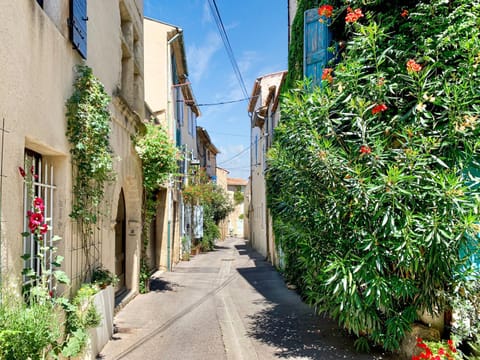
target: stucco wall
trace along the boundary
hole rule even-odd
[[[72,47],[65,28],[64,7],[61,2],[46,1],[45,11],[33,0],[6,1],[0,13],[0,62],[2,70],[2,80],[0,84],[0,117],[5,119],[5,127],[9,132],[5,134],[3,171],[4,177],[2,192],[2,273],[18,280],[22,265],[19,256],[23,253],[21,234],[23,223],[23,189],[17,166],[23,165],[24,149],[27,147],[40,153],[55,166],[56,197],[54,219],[55,233],[63,238],[59,251],[65,255],[65,270],[69,271],[72,259],[69,255],[71,232],[69,214],[71,210],[71,171],[69,145],[65,135],[66,130],[65,105],[73,90],[72,86],[75,76],[74,66],[84,62]],[[108,93],[113,94],[121,82],[121,32],[118,0],[88,1],[88,59],[85,63],[93,68],[93,72],[103,83]],[[116,206],[120,187],[124,185],[130,199],[127,211],[129,219],[140,220],[141,179],[140,164],[131,144],[132,129],[122,113],[112,102],[111,109],[113,117],[111,142],[114,152],[117,182],[107,193],[106,205],[115,203],[107,217],[115,218]],[[108,219],[102,222],[102,258],[106,266],[110,268],[115,237]],[[127,266],[132,270],[128,285],[135,290],[138,273],[138,251],[141,237],[134,236],[127,250],[129,258]],[[141,1],[127,0],[131,7],[138,13]],[[137,14],[137,29],[142,32],[142,21]],[[61,12],[55,17],[55,9]]]

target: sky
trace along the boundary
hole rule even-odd
[[[204,104],[221,103],[246,99],[228,56],[216,24],[210,10],[208,0],[144,0],[144,16],[177,26],[183,30],[184,40],[189,78],[198,105]],[[215,0],[219,11],[248,94],[251,95],[255,79],[263,75],[287,69],[288,13],[286,0]],[[248,100],[219,105],[200,106],[201,116],[197,120],[197,125],[206,128],[213,143],[221,151],[217,156],[217,166],[227,169],[230,177],[248,179],[250,172],[250,120],[247,110]]]

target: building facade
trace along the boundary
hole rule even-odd
[[[160,191],[158,197],[158,207],[153,226],[155,230],[151,235],[151,246],[149,252],[156,260],[151,266],[158,269],[171,270],[189,247],[189,241],[186,243],[190,230],[191,215],[183,202],[182,189],[188,185],[190,173],[197,160],[197,119],[201,114],[196,102],[188,75],[187,61],[185,52],[183,32],[179,27],[153,19],[144,18],[145,32],[145,98],[149,109],[156,123],[166,129],[169,136],[181,155],[179,161],[179,177],[173,178]]]
[[[0,14],[0,62],[2,69],[0,112],[2,119],[2,143],[0,200],[1,222],[1,283],[19,289],[24,280],[20,275],[25,265],[19,256],[36,250],[20,235],[26,228],[25,215],[29,207],[22,177],[18,173],[18,167],[33,164],[32,171],[38,176],[35,186],[36,196],[44,197],[49,229],[44,238],[50,239],[55,235],[63,238],[58,244],[58,253],[66,257],[61,267],[72,280],[71,293],[89,278],[91,269],[101,265],[116,274],[120,280],[115,292],[125,300],[138,291],[139,264],[141,240],[142,171],[132,139],[143,130],[144,109],[143,38],[143,0],[70,1],[58,0],[19,0],[5,3]],[[108,107],[111,115],[110,130],[110,146],[112,151],[115,180],[106,186],[104,201],[99,207],[99,218],[91,242],[84,243],[81,232],[71,217],[73,200],[72,189],[73,184],[71,146],[67,139],[66,103],[72,94],[78,65],[87,65],[103,85],[111,100]]]
[[[274,130],[280,120],[279,103],[279,94],[281,86],[285,78],[286,71],[279,72],[262,76],[256,79],[248,107],[248,111],[251,116],[251,168],[249,196],[248,218],[249,238],[253,247],[260,253],[270,260],[273,264],[278,265],[278,257],[273,234],[271,217],[268,210],[266,198],[266,190],[265,173],[268,167],[267,158],[267,153],[272,144],[274,134]]]
[[[246,180],[239,178],[227,178],[227,193],[234,206],[234,210],[229,215],[227,219],[229,235],[230,236],[241,238],[245,238],[247,236],[244,232],[245,210],[245,201],[244,203],[246,187],[248,183]]]

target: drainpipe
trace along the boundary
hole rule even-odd
[[[170,47],[171,43],[179,38],[182,33],[182,30],[177,28],[177,33],[171,39],[167,41],[167,67],[166,71],[167,79],[167,99],[169,99],[170,104],[167,104],[167,124],[169,133],[174,129],[173,122],[171,115],[170,107],[172,102],[172,90],[171,81],[172,83],[171,74],[171,51]],[[171,234],[173,201],[173,183],[170,175],[168,186],[169,192],[168,200],[167,229],[167,271],[171,271],[171,243],[175,240],[171,238]],[[173,133],[173,139],[175,139],[175,133]]]

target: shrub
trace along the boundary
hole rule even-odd
[[[477,234],[480,192],[478,173],[479,164],[480,62],[480,2],[463,0],[449,1],[433,0],[429,2],[411,2],[407,16],[402,16],[406,2],[395,2],[394,6],[376,6],[383,1],[366,2],[374,5],[363,8],[364,17],[346,27],[349,40],[341,59],[329,74],[321,87],[312,88],[307,82],[285,95],[282,104],[282,120],[275,133],[274,145],[269,154],[270,168],[267,178],[269,205],[272,211],[276,238],[285,254],[287,277],[296,282],[306,300],[320,311],[327,312],[352,333],[394,351],[417,316],[417,310],[437,311],[445,307],[448,299],[469,272],[465,259],[459,256],[460,250],[466,248],[467,237]],[[354,0],[352,8],[363,6]]]
[[[25,305],[21,300],[9,301],[10,299],[3,298],[0,307],[0,358],[6,360],[29,359],[35,360],[42,359],[55,348],[56,342],[61,334],[61,327],[59,323],[58,313],[52,302],[34,303],[29,306]]]

